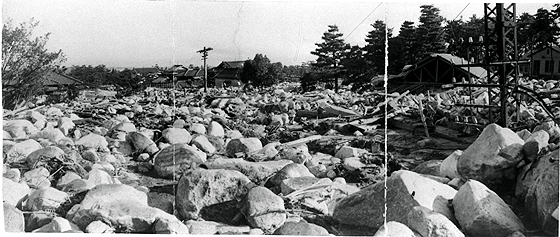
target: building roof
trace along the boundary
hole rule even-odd
[[[221,64],[216,67],[218,68],[243,68],[245,61],[222,61],[222,63],[219,63]]]
[[[487,72],[484,68],[476,66],[466,67],[462,67],[468,65],[469,63],[467,60],[451,54],[436,53],[432,53],[427,57],[421,60],[413,65],[407,65],[403,70],[397,77],[404,77],[418,67],[424,66],[423,65],[434,58],[440,59],[446,62],[451,65],[458,66],[457,68],[460,70],[470,74],[478,78],[482,78],[487,76]]]
[[[528,59],[533,55],[543,51],[543,50],[552,48],[553,50],[558,52],[559,54],[560,52],[560,47],[558,46],[552,46],[550,47],[545,47],[540,49],[534,50],[533,51],[526,54],[521,57],[521,59]]]
[[[144,75],[152,73],[158,73],[160,72],[159,68],[155,67],[145,67],[143,68],[133,68],[132,70],[139,74],[143,74]]]
[[[52,72],[47,72],[43,78],[44,78],[43,83],[43,85],[48,86],[70,85],[74,85],[83,84],[83,82],[77,79],[70,76],[58,73]]]
[[[216,79],[236,79],[234,80],[240,79],[241,69],[239,68],[224,68],[220,70],[219,69],[216,75],[213,77]]]
[[[203,77],[205,71],[199,68],[193,68],[195,69],[190,69],[184,73],[184,76],[187,77],[195,78],[198,77]]]

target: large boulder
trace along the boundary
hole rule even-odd
[[[178,144],[174,144],[163,149],[155,155],[154,162],[154,168],[158,175],[162,177],[169,178],[174,176],[178,177],[185,172],[190,169],[196,168],[199,164],[203,164],[206,160],[206,154],[198,149],[187,144],[182,143]]]
[[[394,221],[389,221],[381,227],[373,236],[376,237],[415,237],[417,236],[409,227],[402,223]],[[429,237],[427,236],[421,236],[424,237]]]
[[[291,178],[302,177],[315,177],[307,168],[306,166],[302,164],[292,163],[285,166],[280,170],[268,181],[269,185],[280,187],[281,184],[283,180]]]
[[[413,230],[419,233],[423,236],[438,237],[464,237],[465,235],[460,231],[458,227],[445,216],[440,213],[435,212],[427,208],[420,206],[416,206],[408,213],[407,218],[407,226]]]
[[[292,161],[286,160],[269,161],[257,162],[252,162],[246,161],[241,158],[217,158],[207,161],[205,164],[207,168],[212,169],[221,169],[236,170],[247,176],[253,183],[257,184],[261,184],[265,183],[267,179],[287,165],[292,163]]]
[[[12,138],[28,138],[29,136],[30,135],[40,131],[29,121],[27,120],[10,120],[8,121],[4,121],[3,124],[3,130],[9,132]]]
[[[42,147],[40,143],[32,139],[29,139],[24,141],[16,143],[7,150],[4,148],[4,152],[6,152],[7,163],[11,163],[16,162],[25,161],[28,155],[37,150],[41,149]]]
[[[62,233],[68,231],[80,231],[79,227],[69,221],[68,220],[61,217],[54,217],[51,221],[51,222],[45,225],[44,225],[38,229],[31,231],[34,233]]]
[[[463,151],[459,150],[455,150],[455,151],[443,160],[440,166],[440,168],[439,172],[442,177],[446,177],[452,179],[456,178],[460,178],[459,174],[457,170],[457,163],[463,152]]]
[[[86,148],[89,148],[100,151],[109,151],[108,147],[108,143],[106,139],[102,136],[98,134],[92,133],[82,137],[77,141],[76,140],[75,145],[80,146],[82,146]]]
[[[155,234],[156,231],[160,233],[171,232],[170,230],[166,231],[159,225],[154,225],[161,219],[168,220],[172,226],[179,227],[181,234],[187,234],[189,230],[175,217],[157,208],[150,207],[142,203],[133,201],[133,202],[121,199],[117,199],[113,200],[109,199],[96,205],[86,208],[80,204],[74,206],[75,208],[72,213],[68,215],[72,221],[82,229],[86,229],[94,220],[103,220],[108,223],[114,228],[116,233],[140,233]]]
[[[532,133],[530,137],[526,140],[524,145],[523,146],[523,153],[526,159],[527,159],[531,162],[535,160],[537,156],[542,150],[543,149],[548,146],[549,136],[549,135],[546,131],[542,130],[539,130],[533,133]]]
[[[121,184],[101,184],[96,186],[89,191],[84,198],[81,203],[81,209],[88,209],[101,203],[111,201],[121,200],[127,202],[137,202],[147,206],[148,204],[148,199],[147,194],[132,187],[132,186]]]
[[[248,221],[250,226],[262,229],[266,233],[271,233],[278,228],[283,225],[286,220],[286,215],[284,207],[284,200],[265,187],[258,186],[249,190],[242,204],[241,213],[245,216]]]
[[[18,206],[18,203],[22,202],[30,193],[31,191],[29,187],[25,182],[19,183],[13,181],[13,180],[3,177],[2,188],[2,194],[4,203],[10,204],[10,205],[14,206]]]
[[[426,161],[415,167],[412,171],[417,173],[422,174],[437,176],[442,176],[440,172],[442,162],[444,162],[441,160],[428,160],[430,161]]]
[[[25,230],[25,221],[24,217],[23,212],[18,209],[14,206],[5,202],[3,203],[4,219],[4,231],[7,232],[14,232],[23,233]]]
[[[168,143],[173,144],[177,144],[181,143],[188,144],[190,143],[192,138],[191,135],[186,129],[182,128],[176,128],[172,127],[174,128],[168,128],[164,130],[163,129],[162,135]]]
[[[140,153],[144,152],[149,154],[152,155],[156,153],[159,149],[155,143],[147,136],[143,133],[139,132],[129,132],[126,137],[126,140],[131,143],[133,148],[134,146],[135,151]]]
[[[215,121],[213,121],[208,125],[207,134],[209,135],[222,138],[226,135],[225,134],[223,126],[219,123]]]
[[[263,148],[261,141],[257,138],[256,137],[253,137],[249,138],[243,138],[233,139],[228,142],[226,146],[226,155],[230,157],[235,157],[237,152],[238,153],[248,153],[252,152],[257,151]]]
[[[520,200],[525,200],[528,190],[534,185],[541,174],[548,173],[550,169],[555,169],[554,166],[558,166],[558,164],[554,162],[549,162],[552,160],[560,160],[560,153],[558,149],[556,149],[541,157],[536,160],[532,163],[526,164],[519,170],[517,177],[517,181],[515,189],[515,193],[516,197]]]
[[[303,221],[296,222],[290,221],[291,222],[286,222],[279,228],[274,232],[274,235],[279,235],[302,236],[327,236],[329,235],[328,231],[324,228],[320,226],[310,223]]]
[[[340,148],[335,155],[336,158],[341,158],[341,159],[345,158],[354,157],[358,157],[362,154],[367,153],[367,150],[352,147],[348,146],[344,146]]]
[[[216,152],[216,147],[208,140],[206,136],[202,135],[196,135],[192,140],[192,145],[209,154],[212,154]]]
[[[405,224],[407,223],[406,213],[410,212],[414,206],[423,206],[431,210],[441,213],[453,221],[454,219],[452,212],[448,206],[449,199],[453,199],[457,191],[449,186],[423,176],[414,172],[404,170],[400,170],[392,173],[386,184],[381,182],[368,187],[341,199],[337,203],[334,208],[333,217],[343,224],[368,228],[375,230],[381,227],[385,221],[396,221]],[[385,201],[384,194],[385,187],[387,187],[387,198]],[[388,208],[385,220],[385,204]]]
[[[33,188],[50,187],[51,183],[49,179],[50,173],[46,168],[42,167],[38,167],[38,168],[33,169],[24,173],[23,177],[23,181],[25,181],[29,186]]]
[[[61,139],[65,138],[65,136],[61,130],[57,128],[52,128],[48,127],[50,128],[46,128],[30,136],[31,138],[36,139],[46,139],[54,143],[56,143]]]
[[[65,155],[65,153],[61,148],[54,146],[47,146],[47,147],[37,150],[29,154],[26,159],[28,167],[33,169],[40,160],[41,159],[47,161],[50,159],[56,159],[62,162],[64,161],[63,155]]]
[[[460,176],[465,179],[474,179],[486,184],[490,185],[502,183],[506,179],[515,179],[515,165],[523,159],[522,148],[524,142],[517,134],[508,128],[503,128],[495,124],[491,124],[486,127],[475,141],[462,154],[457,163],[457,169]]]
[[[231,220],[238,212],[235,207],[237,204],[254,184],[244,175],[238,171],[230,170],[212,170],[198,169],[189,171],[182,176],[177,184],[176,195],[176,208],[179,216],[185,219],[197,219],[201,217],[206,220],[211,220],[223,222]],[[219,217],[213,216],[213,211],[222,208],[223,213],[219,213]]]
[[[559,159],[558,150],[554,150],[555,155],[547,156],[540,159],[542,163],[548,163],[548,166],[539,173],[532,174],[536,177],[528,190],[525,199],[525,212],[531,222],[537,224],[544,230],[552,234],[558,233],[558,220],[554,219],[552,215],[559,205],[559,167],[558,162],[550,162],[550,158],[555,159]]]
[[[504,201],[495,193],[480,182],[473,180],[468,180],[459,190],[453,199],[453,205],[456,217],[465,234],[472,236],[505,237],[514,232],[519,231],[523,232],[524,228],[523,224]]]
[[[33,211],[51,211],[55,210],[60,207],[62,203],[66,202],[69,196],[67,193],[63,192],[51,187],[47,187],[45,188],[41,188],[36,190],[31,193],[27,201],[26,206],[27,209]]]
[[[550,120],[548,121],[542,122],[542,123],[538,125],[533,129],[533,133],[537,131],[542,130],[546,131],[549,135],[549,140],[554,143],[555,142],[557,142],[560,137],[560,126],[556,125],[554,121]]]

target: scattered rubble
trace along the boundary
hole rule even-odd
[[[456,88],[424,94],[367,92],[360,94],[343,89],[337,94],[330,90],[301,93],[289,91],[290,86],[282,84],[273,89],[234,90],[230,89],[211,89],[207,93],[155,88],[148,88],[140,94],[122,98],[79,98],[74,101],[4,112],[3,131],[3,192],[5,225],[8,232],[195,234],[261,235],[266,234],[291,235],[458,236],[503,236],[551,234],[558,230],[558,173],[560,129],[556,123],[560,117],[559,110],[554,110],[554,118],[533,102],[520,101],[520,118],[510,116],[517,128],[503,128],[488,121],[488,110],[464,108],[453,105],[467,99],[466,92]],[[475,90],[473,101],[485,104],[487,92]],[[534,83],[537,88],[550,90],[560,84]]]

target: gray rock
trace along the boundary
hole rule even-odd
[[[284,196],[285,195],[289,194],[295,191],[304,189],[314,185],[328,185],[333,184],[331,180],[327,178],[322,178],[322,179],[314,177],[306,176],[304,177],[299,177],[284,179],[281,183],[281,192]]]
[[[165,148],[155,155],[154,160],[154,166],[155,170],[159,176],[167,178],[175,176],[176,177],[181,177],[179,176],[188,170],[196,168],[199,164],[203,164],[206,160],[206,154],[196,148],[186,144],[180,143],[182,144],[175,144],[171,146]]]
[[[426,174],[436,176],[441,176],[440,170],[442,162],[442,160],[430,160],[422,163],[413,169],[412,171],[421,174]]]
[[[340,159],[351,157],[358,157],[362,154],[367,153],[367,151],[363,149],[356,148],[348,146],[344,146],[340,148],[335,155],[336,158],[342,158]]]
[[[2,188],[2,194],[4,203],[5,203],[9,204],[13,206],[18,206],[18,203],[22,202],[27,195],[29,195],[31,191],[28,185],[24,182],[20,183],[14,182],[13,180],[3,177]]]
[[[56,185],[56,187],[60,190],[62,189],[71,182],[77,179],[81,179],[81,176],[80,176],[74,172],[68,171],[61,177],[60,177]]]
[[[207,134],[209,135],[222,138],[225,136],[224,128],[223,127],[220,123],[213,121],[208,125]]]
[[[28,140],[23,141],[15,144],[8,149],[6,155],[7,159],[7,163],[12,163],[16,162],[25,161],[28,155],[35,151],[40,149],[43,148],[40,144],[40,143],[32,139],[28,139]]]
[[[556,155],[546,156],[540,159],[542,163],[548,163],[548,167],[540,173],[535,173],[535,180],[528,190],[525,199],[525,212],[529,220],[541,226],[541,228],[550,234],[558,234],[558,221],[552,217],[552,213],[559,207],[559,167],[557,162],[551,163],[546,158],[552,157],[559,158],[558,150],[551,153],[556,153]]]
[[[67,231],[73,230],[80,231],[78,227],[72,223],[68,221],[68,220],[61,217],[54,217],[51,221],[51,222],[43,226],[38,229],[31,231],[34,233],[61,233]]]
[[[381,182],[363,189],[339,200],[334,208],[333,217],[341,223],[356,226],[368,228],[375,230],[383,225],[385,218],[383,214],[387,205],[386,221],[395,221],[407,224],[407,219],[405,213],[410,212],[414,206],[422,206],[443,214],[453,220],[453,214],[448,205],[449,200],[454,198],[457,191],[445,184],[440,183],[431,179],[423,177],[419,174],[410,171],[400,170],[393,173],[387,181],[387,200],[385,203],[384,194],[385,184]]]
[[[491,124],[486,127],[475,141],[463,153],[459,159],[457,165],[457,169],[460,176],[465,179],[474,179],[491,186],[495,184],[502,183],[504,179],[509,178],[514,174],[516,164],[522,159],[521,148],[524,142],[520,137],[508,128],[503,128],[495,124]],[[502,149],[507,149],[507,152],[503,152]]]
[[[238,153],[249,153],[257,151],[263,148],[261,141],[257,138],[254,137],[250,138],[243,138],[233,139],[228,142],[226,146],[226,155],[230,157],[235,157],[237,152]]]
[[[525,200],[528,190],[535,184],[538,177],[542,174],[549,172],[550,169],[554,169],[553,166],[557,166],[557,163],[550,162],[550,160],[556,160],[560,159],[560,153],[557,149],[543,156],[534,162],[529,164],[525,164],[519,171],[518,173],[516,185],[515,192],[516,197],[520,200]]]
[[[102,220],[114,228],[116,233],[141,233],[154,234],[154,225],[158,219],[169,219],[178,222],[175,217],[159,209],[147,206],[146,204],[134,201],[129,201],[122,199],[116,199],[114,200],[107,200],[103,202],[98,202],[96,205],[86,208],[80,203],[71,215],[72,221],[81,228],[84,229],[92,222],[96,220]],[[166,228],[159,225],[157,230],[163,230]]]
[[[286,179],[300,177],[315,177],[307,168],[305,165],[301,164],[292,163],[285,166],[272,177],[269,181],[271,185],[278,187],[280,187],[282,181]]]
[[[258,186],[249,190],[244,200],[241,212],[247,219],[251,227],[260,228],[266,233],[271,233],[278,228],[283,225],[286,220],[286,215],[284,207],[284,200],[265,187]]]
[[[65,136],[61,130],[57,128],[46,128],[30,136],[31,138],[36,139],[41,139],[39,138],[47,139],[52,142],[55,143],[56,143],[61,139],[65,138]]]
[[[257,184],[261,184],[265,183],[267,179],[287,165],[292,163],[292,161],[286,160],[269,161],[257,162],[252,162],[246,161],[241,158],[236,159],[230,158],[217,158],[208,161],[204,164],[210,169],[222,169],[235,170],[240,172],[248,177],[253,183]]]
[[[243,135],[237,130],[227,130],[225,136],[226,138],[235,139],[243,138]]]
[[[213,235],[217,233],[217,226],[221,225],[220,223],[212,221],[203,221],[189,220],[185,222],[185,225],[189,228],[189,233],[193,235]]]
[[[274,232],[274,235],[281,235],[302,236],[327,236],[329,235],[328,231],[324,228],[320,226],[310,223],[303,221],[298,222],[286,222],[279,228]]]
[[[94,163],[100,161],[100,158],[97,152],[93,149],[89,149],[81,153],[82,158],[86,160]]]
[[[187,226],[174,217],[174,216],[171,215],[165,218],[157,218],[154,224],[154,229],[153,233],[156,234],[181,234],[185,235],[189,234],[189,230]]]
[[[140,153],[145,152],[151,155],[155,154],[158,150],[159,150],[157,146],[149,137],[144,134],[140,132],[132,132],[128,133],[126,138],[130,143],[135,150],[136,151]]]
[[[185,219],[197,219],[202,216],[206,220],[211,220],[216,217],[210,216],[204,216],[200,211],[206,207],[231,201],[236,202],[240,200],[254,185],[246,176],[237,171],[229,170],[212,170],[199,169],[192,170],[184,174],[179,180],[176,191],[176,208],[179,215]],[[232,214],[234,215],[238,212],[233,208],[228,211],[233,213],[224,213],[229,210],[224,211],[221,218],[228,218],[227,216]]]
[[[439,172],[442,177],[447,177],[451,179],[458,178],[460,177],[458,172],[457,169],[457,163],[463,152],[463,151],[459,150],[455,150],[455,151],[442,161],[441,163]]]
[[[170,144],[177,144],[181,143],[188,144],[190,143],[192,138],[191,135],[186,129],[182,128],[176,128],[172,127],[174,128],[168,128],[164,130],[163,129],[162,135],[166,140]]]
[[[23,233],[25,230],[25,221],[24,217],[23,212],[18,209],[14,206],[5,202],[3,203],[4,217],[4,231],[7,232],[12,232]]]
[[[421,206],[416,206],[408,213],[407,218],[407,226],[411,229],[419,233],[423,236],[436,237],[464,237],[465,235],[460,231],[456,225],[443,215]]]
[[[30,121],[26,120],[9,120],[3,122],[3,130],[9,132],[12,138],[25,138],[29,137],[29,135],[39,132],[39,131]]]
[[[216,152],[216,148],[210,143],[206,136],[202,135],[197,135],[199,136],[195,136],[192,140],[192,144],[201,150],[207,153],[212,154]]]
[[[111,129],[116,132],[120,131],[122,132],[126,132],[125,133],[133,132],[137,131],[136,127],[133,123],[129,122],[122,122]]]
[[[82,146],[86,148],[91,148],[98,151],[109,151],[108,147],[108,143],[106,139],[102,136],[94,133],[91,133],[87,135],[82,137],[77,141],[75,143],[76,146]]]
[[[547,132],[543,130],[539,130],[539,131],[534,132],[525,142],[522,149],[523,149],[523,155],[524,155],[526,159],[530,160],[531,162],[535,160],[537,156],[542,150],[548,146],[549,136]]]
[[[388,221],[387,223],[380,227],[378,231],[372,236],[377,237],[416,237],[415,233],[407,226],[406,225],[399,222],[393,221]]]
[[[538,125],[533,129],[533,133],[537,131],[542,130],[546,131],[549,135],[549,140],[554,143],[555,142],[560,138],[560,127],[553,121],[549,120],[549,121],[542,122],[542,123]]]
[[[453,205],[456,217],[465,234],[472,236],[504,237],[516,231],[524,231],[524,227],[519,219],[502,199],[498,195],[481,183],[475,180],[468,180],[458,191],[453,200]]]
[[[295,147],[286,147],[280,146],[282,147],[279,152],[275,157],[275,159],[279,159],[292,160],[294,163],[303,164],[308,160],[312,158],[312,157],[309,152],[307,145],[303,144]]]
[[[191,124],[189,131],[196,134],[200,134],[202,135],[206,134],[206,128],[203,124],[197,123],[193,123],[195,124]]]
[[[523,130],[516,132],[516,134],[525,141],[527,141],[527,139],[531,136],[531,132],[526,129],[523,129]]]
[[[122,184],[101,184],[96,186],[88,192],[80,204],[82,209],[88,209],[101,203],[109,201],[114,201],[121,200],[125,202],[137,202],[143,205],[148,206],[148,198],[146,193],[139,191],[131,186]]]
[[[48,160],[52,158],[55,158],[61,161],[65,160],[61,157],[66,154],[63,150],[58,147],[54,146],[50,146],[36,150],[28,155],[26,160],[29,168],[34,168],[39,159]]]
[[[55,210],[60,207],[63,202],[67,201],[68,196],[69,197],[67,193],[63,192],[51,187],[47,187],[45,188],[41,188],[36,190],[31,193],[28,200],[26,204],[26,208],[32,211],[36,211]]]
[[[23,181],[27,183],[30,187],[37,188],[50,187],[51,183],[49,179],[50,173],[47,169],[43,167],[39,167],[31,170],[24,173],[23,177]]]
[[[43,226],[50,223],[55,216],[49,213],[45,212],[32,212],[34,213],[30,213],[25,222],[26,223],[25,227],[25,231],[28,232],[38,229]]]
[[[112,176],[105,171],[95,168],[93,168],[89,173],[87,181],[92,185],[95,186],[102,184],[113,184],[114,180]]]
[[[115,232],[114,228],[113,228],[107,224],[99,220],[97,220],[92,222],[86,226],[85,231],[86,233],[99,234],[111,234],[115,233]]]
[[[346,170],[353,171],[360,169],[361,169],[365,166],[366,166],[365,164],[361,162],[360,158],[356,157],[348,157],[343,160],[343,165]]]

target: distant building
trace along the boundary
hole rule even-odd
[[[536,50],[523,56],[520,60],[525,62],[519,64],[519,70],[521,74],[526,75],[530,77],[553,78],[560,78],[560,47],[556,46],[552,46]]]
[[[238,87],[244,85],[241,81],[241,73],[242,73],[245,61],[224,61],[216,67],[212,69],[215,74],[213,78],[215,87],[219,88],[225,86]]]
[[[134,73],[137,75],[141,76],[150,77],[157,77],[161,72],[159,68],[157,67],[145,67],[143,68],[133,68],[132,71]]]
[[[433,53],[412,65],[408,65],[404,67],[402,72],[392,79],[389,80],[390,92],[416,89],[420,89],[419,86],[426,87],[439,86],[456,82],[469,82],[469,78],[473,80],[479,80],[487,77],[487,72],[484,68],[476,66],[468,66],[469,62],[465,59],[456,56],[451,54]]]
[[[42,83],[44,87],[46,92],[54,91],[59,90],[66,89],[69,87],[73,87],[79,89],[85,86],[83,82],[73,77],[64,74],[53,72],[47,72],[43,77],[43,81]]]

